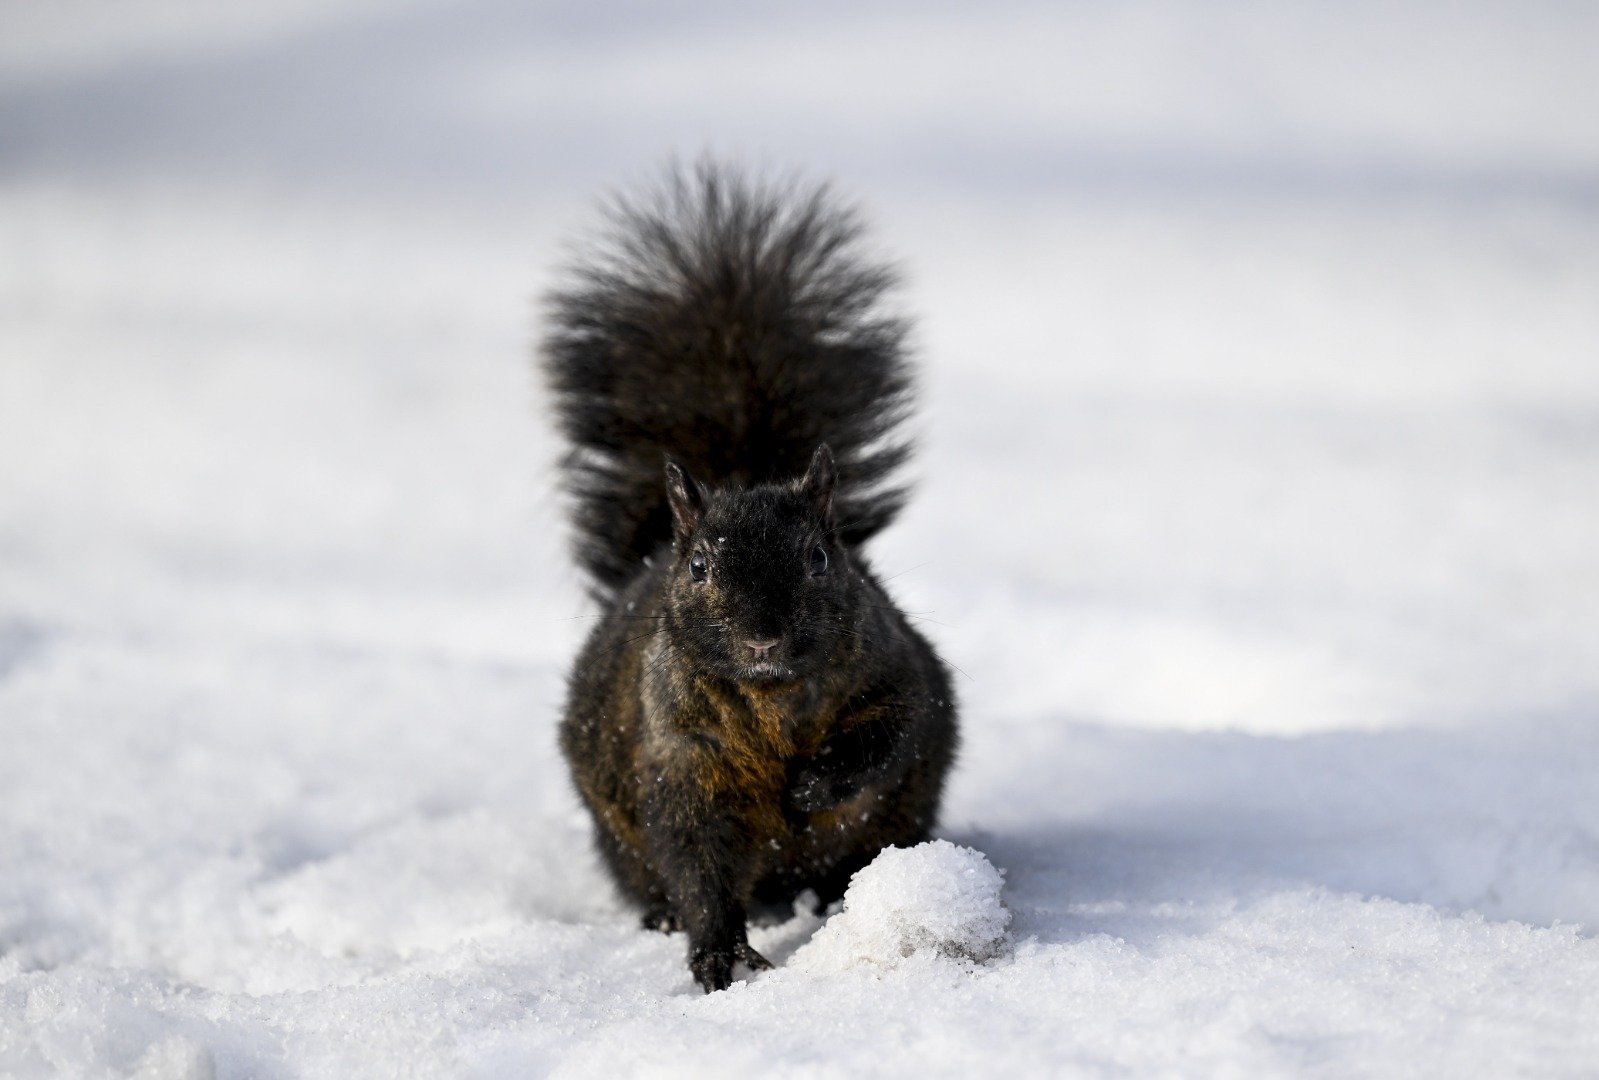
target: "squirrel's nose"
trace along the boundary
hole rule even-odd
[[[765,655],[768,651],[779,643],[779,639],[775,638],[761,640],[747,639],[743,643],[760,655]]]

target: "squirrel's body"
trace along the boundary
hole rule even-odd
[[[691,969],[706,991],[728,986],[734,961],[766,966],[745,940],[745,913],[755,903],[784,904],[809,888],[826,904],[885,846],[914,844],[929,837],[956,742],[952,694],[944,666],[864,565],[859,546],[893,517],[902,495],[879,486],[906,451],[886,441],[903,412],[909,385],[899,348],[904,328],[875,310],[891,276],[851,257],[856,225],[819,191],[803,197],[757,188],[707,167],[645,209],[622,207],[613,241],[556,298],[545,363],[572,451],[565,464],[576,499],[580,557],[606,610],[576,662],[560,741],[580,794],[596,821],[598,848],[622,892],[642,908],[647,926],[688,930]]]

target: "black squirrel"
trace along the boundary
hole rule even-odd
[[[762,184],[731,168],[707,162],[688,172],[675,168],[654,194],[612,202],[609,226],[550,296],[542,359],[560,429],[570,444],[561,475],[574,504],[577,556],[604,611],[575,664],[559,740],[580,796],[594,817],[598,850],[622,893],[642,909],[646,928],[687,931],[690,970],[706,993],[730,986],[735,963],[771,967],[746,941],[746,913],[751,906],[788,904],[809,888],[825,907],[882,848],[927,840],[958,741],[952,691],[944,663],[888,597],[862,557],[861,546],[894,518],[905,497],[890,476],[909,452],[894,434],[907,413],[911,389],[903,320],[883,310],[894,272],[860,256],[860,219],[822,186]]]

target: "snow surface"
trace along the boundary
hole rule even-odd
[[[0,39],[0,1077],[712,1075],[1594,1075],[1599,1065],[1599,554],[1599,8],[1564,3],[985,5],[979,15],[827,1],[783,13],[732,5],[255,2],[7,0]],[[548,465],[558,452],[527,364],[535,297],[597,189],[708,143],[838,176],[906,267],[924,365],[916,498],[873,559],[960,674],[964,742],[933,860],[875,866],[830,925],[805,914],[751,933],[777,969],[708,997],[690,982],[681,938],[644,933],[607,888],[553,745],[565,670],[592,618],[567,555]],[[957,883],[954,844],[1003,870],[1011,947],[979,965],[919,952],[897,965],[830,962],[850,936],[880,957],[947,906],[916,907]]]

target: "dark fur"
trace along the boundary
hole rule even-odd
[[[734,962],[767,966],[746,941],[746,911],[757,903],[786,904],[807,888],[828,903],[883,846],[916,844],[929,836],[956,741],[952,693],[942,662],[886,595],[861,558],[860,544],[892,519],[904,494],[886,483],[907,450],[890,440],[909,398],[900,322],[878,310],[893,275],[855,255],[857,223],[822,191],[763,188],[708,165],[689,178],[676,173],[654,203],[620,205],[609,241],[554,297],[544,360],[563,432],[573,443],[564,471],[575,500],[579,556],[606,611],[576,662],[560,741],[580,794],[596,820],[598,847],[622,892],[643,909],[647,927],[688,930],[692,974],[708,992],[730,984]]]
[[[799,190],[757,186],[728,171],[703,165],[692,177],[674,171],[652,199],[614,202],[609,232],[599,238],[550,300],[543,364],[557,403],[557,420],[572,449],[563,463],[566,485],[575,498],[577,554],[603,600],[626,586],[671,533],[660,468],[669,455],[699,480],[721,487],[787,481],[802,473],[818,444],[829,443],[842,477],[839,512],[844,541],[857,547],[890,522],[903,501],[903,491],[883,487],[908,450],[891,436],[908,409],[909,377],[903,357],[904,323],[880,308],[895,279],[889,268],[856,258],[860,227],[853,213],[834,205],[825,189]]]

